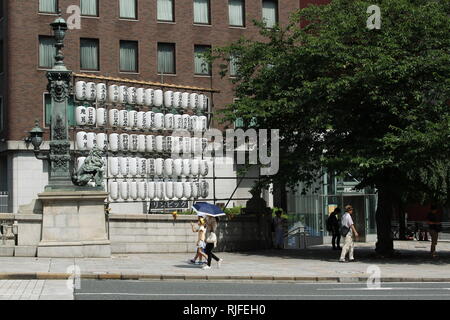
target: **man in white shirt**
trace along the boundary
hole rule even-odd
[[[354,226],[353,220],[351,216],[353,212],[353,208],[350,204],[345,207],[345,212],[341,219],[341,226],[342,226],[341,230],[345,230],[348,234],[343,234],[345,242],[341,252],[340,262],[346,262],[345,258],[348,252],[349,256],[349,261],[354,261],[353,250],[354,252],[353,233],[357,238],[359,235]]]

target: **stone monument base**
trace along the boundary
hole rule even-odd
[[[61,191],[59,192],[46,192],[38,194],[39,201],[41,200],[43,208],[42,231],[42,237],[38,246],[37,257],[111,257],[111,248],[107,233],[104,208],[104,201],[108,195],[105,191]]]

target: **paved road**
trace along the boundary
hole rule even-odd
[[[219,282],[205,281],[194,282],[188,281],[136,281],[114,280],[82,280],[80,289],[76,289],[74,295],[75,300],[88,300],[92,299],[99,300],[405,300],[450,300],[450,283],[381,283],[381,288],[375,289],[369,288],[363,283],[304,283],[282,282],[231,282],[223,281]]]
[[[73,290],[67,284],[67,280],[0,280],[0,300],[73,300]]]

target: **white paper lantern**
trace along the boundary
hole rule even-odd
[[[191,174],[191,164],[190,160],[192,159],[183,159],[183,175],[188,176]]]
[[[144,88],[137,88],[136,91],[136,104],[140,105],[144,105],[145,102],[144,97],[145,91],[144,93]]]
[[[76,100],[81,101],[86,100],[87,96],[87,85],[85,81],[77,81],[75,85],[75,94]]]
[[[183,182],[175,182],[173,183],[174,191],[174,197],[178,199],[184,198],[183,197]]]
[[[137,97],[136,94],[136,88],[134,87],[128,87],[127,90],[127,103],[132,105],[136,104]]]
[[[191,150],[193,154],[198,155],[201,151],[201,138],[197,137],[192,137],[191,140]]]
[[[96,88],[96,84],[93,82],[87,82],[86,85],[86,100],[91,101],[95,101],[97,96]]]
[[[147,152],[146,151],[146,136],[144,135],[138,135],[138,152],[143,153]]]
[[[129,127],[129,112],[126,110],[120,110],[119,113],[119,126],[123,128],[125,128]]]
[[[166,136],[165,138],[164,147],[164,151],[167,152],[171,152],[173,151],[173,147],[174,137],[170,136]]]
[[[182,93],[180,92],[174,92],[173,95],[173,106],[174,108],[178,108],[181,107],[182,103]]]
[[[204,154],[207,150],[208,144],[208,140],[207,138],[203,138],[201,139],[202,143],[202,151]]]
[[[198,131],[198,116],[194,115],[190,117],[190,126],[191,130],[196,131]]]
[[[206,131],[207,127],[208,121],[206,116],[199,116],[197,122],[197,127],[198,131]]]
[[[134,110],[130,110],[128,115],[129,119],[129,127],[132,129],[136,129],[137,127],[137,111]]]
[[[131,157],[129,159],[128,157],[129,167],[129,174],[133,177],[137,176],[138,172],[138,163],[137,158]]]
[[[129,176],[130,172],[130,168],[129,157],[119,157],[119,161],[120,173],[122,176]]]
[[[182,175],[183,171],[183,159],[174,159],[173,166],[173,176],[177,177]]]
[[[147,173],[147,159],[143,158],[138,158],[138,175],[143,176],[145,176]]]
[[[121,199],[126,200],[128,200],[130,192],[130,187],[129,183],[125,180],[124,180],[119,183],[120,189],[120,195]]]
[[[113,201],[117,201],[119,198],[119,183],[116,181],[110,181],[109,184],[109,188],[108,186],[110,196]]]
[[[155,199],[156,197],[156,183],[152,181],[147,183],[147,188],[148,194],[147,194],[150,201]]]
[[[163,136],[156,136],[155,141],[155,146],[156,152],[164,152],[165,150],[165,137]]]
[[[151,153],[156,151],[156,139],[154,135],[146,135],[146,152],[147,152]]]
[[[172,153],[176,155],[179,155],[182,151],[183,141],[183,137],[175,136],[172,140]]]
[[[96,134],[94,132],[90,132],[88,133],[87,134],[87,150],[92,150],[96,144]]]
[[[137,152],[138,150],[138,135],[136,134],[131,134],[130,137],[130,146],[129,148],[131,152]]]
[[[119,134],[115,133],[113,133],[109,135],[109,150],[113,152],[118,152],[119,150]]]
[[[200,105],[200,107],[201,111],[206,112],[209,110],[209,97],[205,95],[203,97],[203,104]]]
[[[76,136],[77,150],[84,151],[84,150],[88,150],[88,140],[87,133],[83,131],[78,131],[80,132],[77,132]]]
[[[158,176],[163,176],[164,170],[164,159],[160,158],[156,158],[158,159],[155,159],[155,175]]]
[[[164,122],[164,127],[169,130],[173,130],[174,128],[174,114],[169,113],[165,115]]]
[[[109,112],[109,123],[111,127],[115,128],[119,126],[120,124],[119,119],[120,121],[120,113],[118,109],[110,109]]]
[[[130,198],[133,200],[137,200],[138,198],[138,189],[137,182],[135,181],[131,181],[130,183],[129,181],[130,189]]]
[[[119,150],[123,152],[128,152],[130,148],[130,139],[129,134],[123,133],[119,135]]]
[[[208,174],[209,170],[209,166],[208,161],[203,159],[204,160],[200,160],[200,172],[199,172],[201,176],[206,176]]]
[[[183,182],[183,196],[188,199],[190,199],[192,197],[192,193],[191,182]]]
[[[118,157],[111,157],[109,158],[108,159],[108,167],[110,175],[114,177],[118,176],[120,172],[119,159]]]
[[[174,160],[170,158],[164,160],[164,171],[165,175],[169,177],[173,175],[174,164]]]
[[[196,176],[198,176],[200,171],[200,161],[197,159],[190,159],[191,161],[191,175]]]
[[[78,157],[77,159],[77,163],[76,167],[78,171],[84,163],[86,159],[86,157]]]
[[[155,129],[159,130],[164,129],[164,121],[165,117],[163,113],[155,113],[154,116],[154,129]]]
[[[191,185],[192,192],[192,196],[195,200],[196,199],[199,197],[199,188],[200,190],[199,186],[200,186],[198,182],[192,182]]]
[[[151,111],[149,111],[145,113],[145,117],[144,124],[145,129],[150,129],[154,128],[155,117],[155,113]]]
[[[139,181],[138,184],[138,195],[139,199],[144,200],[148,199],[147,198],[148,192],[148,184],[144,181]]]
[[[147,174],[150,176],[155,176],[155,159],[151,158],[150,158],[148,159],[147,160]]]
[[[79,126],[85,126],[87,123],[87,108],[83,106],[78,106],[77,108],[76,106],[75,112],[76,124]]]
[[[108,101],[115,104],[119,102],[119,89],[118,85],[110,85],[108,88]]]
[[[196,110],[194,109],[198,108],[198,94],[196,93],[191,93],[189,96],[189,106],[192,110]]]
[[[160,181],[159,181],[155,183],[155,196],[160,200],[164,200],[164,189],[165,183]]]
[[[165,107],[169,108],[173,107],[173,98],[174,100],[173,93],[174,95],[173,91],[168,90],[170,91],[164,91],[164,103]]]
[[[178,114],[174,115],[174,130],[179,130],[183,129],[183,122],[182,115]]]
[[[191,130],[191,128],[190,115],[186,114],[183,114],[182,117],[183,125],[183,129],[187,130]]]
[[[191,138],[189,137],[183,137],[183,154],[186,155],[191,153]]]
[[[99,102],[105,102],[107,97],[107,88],[105,83],[98,83],[96,86],[96,100]]]
[[[189,93],[187,92],[183,92],[181,96],[181,107],[186,110],[189,106]]]
[[[209,183],[206,181],[202,180],[200,183],[200,196],[203,198],[207,198],[209,194]]]
[[[199,110],[202,110],[204,102],[205,95],[201,94],[198,94],[198,106],[197,106]]]
[[[85,123],[89,126],[94,126],[96,122],[96,109],[93,107],[88,107],[86,108],[87,114],[87,123]]]
[[[169,181],[166,181],[165,184],[165,195],[167,199],[172,199],[174,196],[174,187],[173,182]]]
[[[155,90],[154,89],[154,94],[153,105],[156,107],[161,107],[163,104],[163,91],[159,89]]]
[[[127,86],[119,86],[119,101],[117,101],[121,104],[126,104],[128,101],[128,90]]]
[[[144,92],[144,104],[149,107],[152,106],[153,106],[154,94],[154,90],[152,89],[146,89]]]
[[[146,121],[145,112],[141,111],[139,112],[137,112],[137,118],[136,125],[137,129],[141,129],[139,130],[145,129],[145,125],[144,118]]]
[[[105,108],[97,108],[96,113],[96,118],[97,126],[101,127],[105,127],[107,124],[107,109]]]

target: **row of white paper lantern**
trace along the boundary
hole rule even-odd
[[[131,110],[110,109],[108,115],[108,110],[104,108],[97,108],[92,107],[78,106],[75,110],[75,118],[77,126],[94,126],[103,127],[107,126],[107,121],[112,128],[119,128],[143,130],[147,130],[151,129],[160,130],[164,129],[171,130],[179,130],[184,129],[190,131],[205,131],[207,128],[208,121],[206,116],[200,116],[185,114],[182,115],[169,113],[165,114],[157,112],[147,111],[147,112]]]
[[[114,177],[123,176],[127,177],[160,176],[173,177],[188,176],[206,176],[209,171],[209,164],[207,160],[194,158],[190,159],[164,159],[162,158],[150,159],[134,157],[110,157],[108,160],[108,176]],[[85,161],[86,157],[79,157],[77,160],[77,168],[79,169]],[[106,165],[106,160],[104,157],[104,162]]]
[[[121,199],[126,201],[129,200],[153,200],[188,199],[207,198],[209,194],[209,183],[203,180],[199,182],[191,182],[153,181],[149,182],[143,181],[129,181],[124,180],[120,181],[110,181],[108,187],[110,198],[114,201]]]
[[[179,154],[192,154],[199,155],[206,151],[208,143],[208,138],[171,136],[149,135],[144,135],[121,133],[123,134],[113,133],[109,134],[80,131],[76,135],[76,148],[80,151],[89,151],[96,147],[101,150],[115,152],[123,152],[156,153],[169,152]]]
[[[111,85],[107,87],[105,83],[98,83],[81,81],[77,81],[75,85],[75,94],[76,100],[81,101],[88,100],[86,101],[109,102],[115,104],[123,104],[138,105],[150,107],[152,106],[159,107],[164,106],[168,108],[198,109],[204,111],[208,111],[209,99],[207,95],[195,93],[172,91],[164,91],[160,89],[148,89],[115,85]]]

